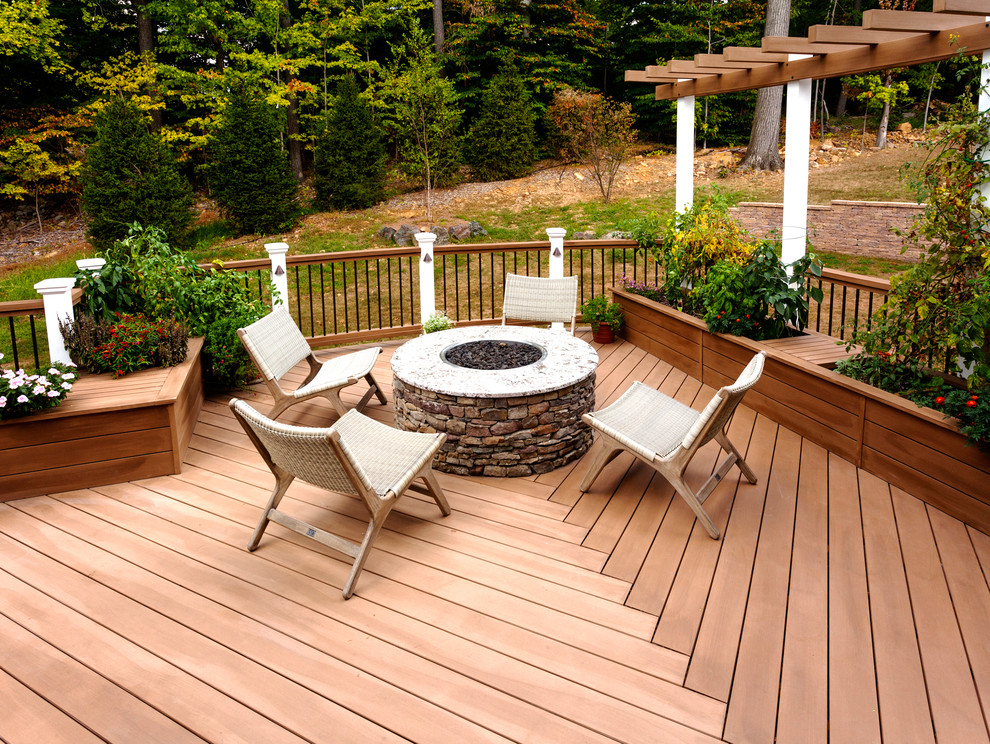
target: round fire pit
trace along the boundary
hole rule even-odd
[[[580,417],[594,408],[594,383],[598,357],[591,345],[564,332],[518,326],[473,326],[429,334],[410,340],[395,351],[392,358],[395,418],[398,429],[445,432],[448,436],[434,464],[435,469],[460,475],[517,476],[548,472],[582,455],[591,445],[592,434]]]

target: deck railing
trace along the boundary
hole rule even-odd
[[[412,246],[355,251],[285,256],[286,304],[302,331],[316,346],[337,345],[418,334],[420,327],[420,247]],[[432,252],[435,306],[460,324],[489,323],[500,318],[505,275],[509,272],[534,276],[549,276],[550,243],[546,241],[435,246]],[[658,283],[662,277],[659,266],[630,240],[564,241],[563,273],[579,276],[579,304],[621,282],[623,275],[636,282]],[[872,312],[885,301],[890,282],[825,268],[821,277],[808,278],[809,285],[821,286],[825,295],[821,303],[811,302],[809,328],[844,340],[861,327],[870,327]],[[0,341],[5,365],[41,364],[47,350],[42,302],[38,300],[0,303],[0,320],[6,319]],[[268,306],[272,300],[272,260],[266,258],[226,262],[224,270],[241,272],[245,285]]]

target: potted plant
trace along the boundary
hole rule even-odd
[[[614,339],[614,333],[620,329],[623,323],[623,319],[621,307],[617,303],[610,301],[606,295],[599,295],[593,297],[582,304],[580,308],[583,319],[589,323],[592,329],[595,343],[611,343]]]
[[[432,313],[423,324],[423,333],[426,334],[450,329],[454,327],[453,321],[447,315],[443,310]]]

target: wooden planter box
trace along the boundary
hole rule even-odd
[[[187,360],[178,367],[145,369],[115,380],[110,374],[83,375],[59,407],[31,416],[0,422],[0,501],[178,473],[204,399],[201,357],[203,338],[190,339]]]
[[[990,456],[966,444],[966,439],[944,415],[801,359],[746,338],[710,333],[702,320],[624,290],[612,288],[614,300],[622,306],[625,319],[623,335],[632,342],[715,389],[733,381],[756,351],[767,350],[764,376],[745,398],[745,404],[836,454],[984,532],[990,534]]]

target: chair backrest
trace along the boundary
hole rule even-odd
[[[538,322],[563,322],[573,324],[577,309],[578,278],[574,276],[555,278],[533,277],[508,273],[505,281],[502,322],[508,318]]]
[[[691,447],[697,442],[698,446],[702,446],[712,439],[716,433],[723,429],[748,390],[759,380],[762,374],[766,354],[762,351],[754,356],[741,373],[735,383],[721,388],[710,401],[686,436],[681,446],[686,449]]]
[[[278,380],[310,354],[311,350],[305,338],[292,319],[288,311],[282,307],[244,328],[238,329],[238,334],[248,352],[264,377],[269,380]]]
[[[281,424],[261,414],[243,400],[233,399],[230,404],[233,412],[247,432],[263,457],[302,481],[336,492],[364,496],[351,478],[356,476],[366,493],[373,488],[360,465],[349,458],[345,465],[331,441],[334,437],[334,428],[316,428]]]

